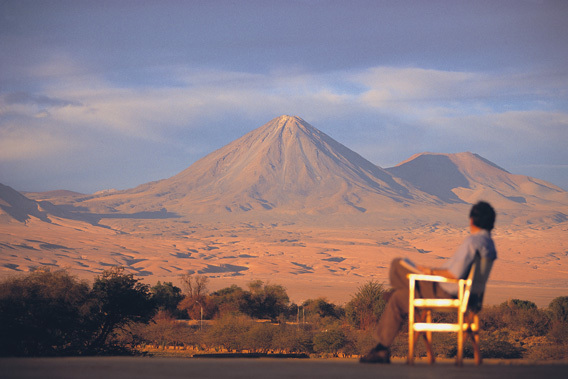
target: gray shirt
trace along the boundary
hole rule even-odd
[[[469,273],[469,269],[475,257],[476,252],[479,252],[480,256],[493,260],[497,259],[497,254],[494,243],[491,237],[491,233],[484,229],[483,229],[467,237],[462,244],[450,259],[441,267],[447,270],[459,279],[465,279]],[[452,295],[457,295],[457,287],[455,284],[447,283],[441,283],[440,285],[443,290]]]

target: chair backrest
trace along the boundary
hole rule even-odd
[[[494,260],[482,257],[477,251],[475,257],[470,269],[468,277],[468,281],[471,280],[470,284],[466,290],[468,293],[469,299],[467,299],[467,309],[475,313],[479,312],[482,308],[483,298],[487,281],[492,268],[493,262]]]

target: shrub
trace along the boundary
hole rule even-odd
[[[319,353],[326,353],[334,355],[332,356],[337,356],[340,350],[346,345],[348,341],[344,331],[339,328],[335,328],[333,329],[325,330],[315,334],[313,338],[314,350]]]
[[[548,307],[551,314],[552,319],[559,322],[568,323],[568,296],[562,296],[556,298],[552,300]]]
[[[247,347],[244,337],[252,327],[253,323],[251,319],[242,315],[226,315],[219,319],[207,330],[205,338],[210,347],[222,347],[229,351],[234,351],[239,352]]]
[[[358,329],[367,329],[377,323],[385,308],[387,303],[386,298],[387,293],[384,288],[383,284],[374,281],[370,281],[358,288],[358,291],[345,307],[345,314],[348,321],[352,326]]]
[[[277,326],[276,332],[273,337],[273,349],[291,353],[304,353],[309,354],[313,352],[313,331],[285,324],[282,324]]]

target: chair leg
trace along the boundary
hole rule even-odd
[[[479,318],[477,314],[473,315],[472,329],[470,333],[471,338],[474,350],[474,358],[476,365],[481,365],[482,363],[482,357],[480,349],[479,326]]]
[[[412,365],[414,364],[414,353],[415,341],[418,334],[414,331],[415,315],[416,315],[414,305],[413,307],[414,291],[412,287],[413,282],[411,282],[410,302],[409,306],[408,321],[409,328],[408,335],[408,351],[407,364]]]
[[[435,360],[432,348],[432,332],[428,330],[425,334],[425,340],[427,351],[427,355],[429,363],[430,364],[434,364]],[[426,310],[426,322],[428,323],[432,323],[432,314],[431,310]]]
[[[458,312],[458,324],[460,327],[457,334],[457,352],[456,363],[459,367],[463,365],[463,358],[464,336],[464,332],[463,328],[464,320],[464,315],[462,312]]]

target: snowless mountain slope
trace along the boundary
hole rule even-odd
[[[30,215],[43,221],[50,222],[47,214],[36,201],[30,199],[8,186],[0,184],[0,219],[7,221],[11,221],[16,220],[20,222],[25,222],[30,219]]]
[[[363,212],[410,203],[422,202],[433,203],[432,197],[406,185],[386,171],[378,167],[310,125],[299,117],[281,116],[201,159],[174,177],[156,182],[148,183],[133,189],[91,199],[89,204],[104,204],[114,209],[137,211],[156,210],[162,208],[181,213],[224,213],[242,212],[250,210],[317,213],[346,212]]]
[[[526,176],[512,174],[500,167],[476,154],[465,152],[454,154],[445,154],[427,153],[417,154],[394,167],[386,169],[390,173],[407,181],[416,187],[425,192],[437,197],[445,202],[454,203],[464,202],[471,203],[481,199],[489,201],[500,208],[537,207],[544,209],[553,209],[559,206],[565,207],[568,203],[568,193],[562,189],[542,180]]]

